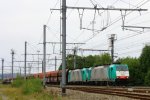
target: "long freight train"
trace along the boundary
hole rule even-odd
[[[128,66],[125,64],[111,64],[113,65],[102,66],[86,68],[71,70],[66,70],[66,80],[67,84],[112,84],[116,83],[125,82],[127,81],[129,77],[129,73]],[[62,75],[62,71],[60,70],[58,71],[54,71],[46,72],[46,83],[57,84],[59,84],[61,80]],[[43,78],[43,74],[41,73],[36,73],[38,74],[34,74],[32,75],[36,78],[41,78],[41,79]]]

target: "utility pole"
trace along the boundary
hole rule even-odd
[[[12,83],[13,81],[13,73],[14,61],[14,51],[15,50],[11,49],[12,61]]]
[[[74,59],[74,70],[76,67],[76,57],[77,51],[77,47],[75,47],[73,51]]]
[[[20,71],[20,77],[21,75],[21,67],[19,67]]]
[[[111,60],[112,60],[111,62],[113,65],[114,61],[114,42],[117,38],[116,39],[116,34],[111,34],[110,39],[109,37],[110,41],[111,53]]]
[[[57,69],[56,70],[57,65],[57,57],[55,55],[55,72]]]
[[[38,51],[38,74],[39,72],[39,53],[40,51],[38,49],[37,53]]]
[[[62,28],[61,24],[62,26],[61,14],[61,9],[60,12],[60,55],[62,52],[62,48],[61,50],[62,44],[61,46],[62,38]],[[63,1],[60,0],[60,10],[62,5],[61,4],[61,2]]]
[[[44,25],[43,28],[43,86],[45,89],[45,79],[46,65],[46,25]]]
[[[43,69],[44,68],[43,65],[43,60],[42,63],[42,74],[44,72]]]
[[[62,96],[66,94],[66,86],[65,88],[66,82],[66,0],[62,0],[62,85],[61,83],[62,87]]]
[[[2,81],[4,78],[3,74],[4,66],[4,59],[2,59]]]
[[[25,47],[24,60],[24,78],[26,81],[26,67],[27,55],[27,42],[25,40]]]

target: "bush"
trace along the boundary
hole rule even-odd
[[[18,75],[16,79],[14,81],[13,79],[12,86],[15,87],[21,87],[22,86],[24,82],[23,78]]]
[[[23,85],[22,87],[23,91],[24,94],[28,94],[36,92],[41,92],[42,90],[42,83],[40,79],[28,79],[30,80],[26,80]]]

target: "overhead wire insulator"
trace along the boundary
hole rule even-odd
[[[95,31],[95,26],[96,20],[95,22],[96,14],[97,5],[94,6],[95,10],[94,15],[92,23],[92,28],[93,36],[95,34],[94,29]]]
[[[121,10],[120,10],[121,12],[122,24],[122,29],[124,30],[125,19],[126,15],[126,10],[125,10],[123,15],[123,11]]]
[[[82,18],[83,20],[84,9],[82,9],[81,13],[79,9],[78,10],[80,22],[80,31],[82,28]]]

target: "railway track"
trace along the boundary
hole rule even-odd
[[[70,85],[66,87],[68,89],[81,91],[91,93],[103,94],[112,95],[120,96],[125,97],[137,99],[144,100],[150,100],[150,90],[149,88],[145,89],[147,88],[138,88],[134,87],[134,88],[129,87],[131,88],[123,87],[124,88],[120,87],[107,87],[91,86],[72,86]],[[50,85],[48,86],[57,87],[61,87],[58,85]]]
[[[98,88],[90,87],[92,88],[88,87],[67,87],[67,89],[75,90],[82,91],[90,93],[95,93],[102,94],[113,95],[127,97],[137,99],[146,100],[150,100],[150,93],[143,93],[146,91],[142,90],[144,91],[138,90],[134,91],[128,91],[125,89],[116,89],[106,88],[108,89],[104,88]],[[140,93],[138,92],[140,91]]]

